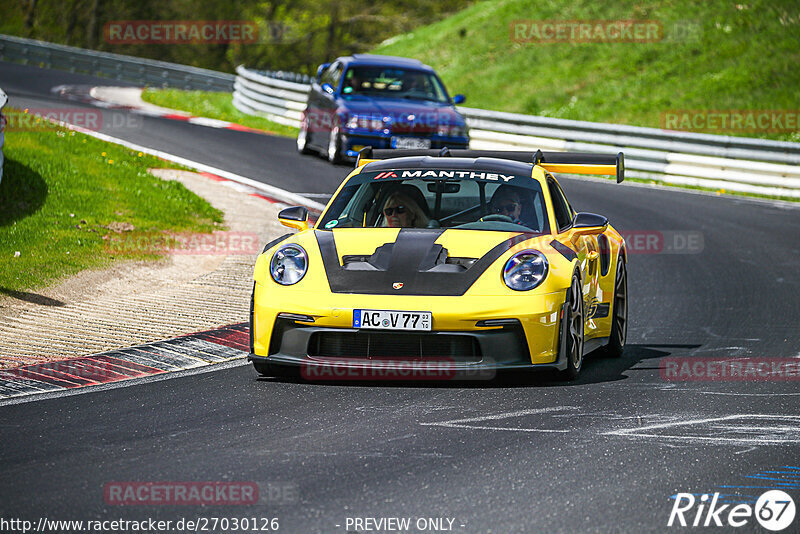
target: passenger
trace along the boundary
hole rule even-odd
[[[362,87],[362,83],[358,76],[353,75],[347,78],[344,83],[343,92],[345,94],[356,94],[361,92]],[[351,70],[348,74],[350,74]]]
[[[384,204],[382,211],[384,218],[382,226],[396,228],[404,227],[423,228],[428,224],[428,218],[425,214],[422,207],[410,196],[403,192],[394,192],[389,196]]]

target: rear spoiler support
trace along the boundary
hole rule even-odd
[[[408,157],[417,157],[421,156],[434,157],[479,158],[493,158],[524,162],[539,166],[551,172],[604,175],[616,176],[617,183],[621,183],[624,179],[624,156],[622,152],[615,154],[583,153],[567,152],[544,152],[539,149],[535,152],[523,151],[502,151],[451,149],[444,148],[439,150],[393,149],[373,149],[373,147],[365,147],[359,151],[359,155],[356,162],[356,167],[360,166],[363,160],[381,160]]]

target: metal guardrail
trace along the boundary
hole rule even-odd
[[[471,149],[535,149],[605,153],[626,152],[627,176],[664,182],[770,195],[800,198],[800,144],[759,139],[670,131],[658,129],[570,120],[459,107],[470,128]],[[251,70],[238,66],[235,75],[170,63],[78,48],[0,34],[0,60],[98,75],[135,84],[196,90],[233,91],[233,103],[241,112],[263,116],[282,124],[298,127],[306,104],[310,78],[296,73]]]
[[[293,82],[301,84],[310,84],[313,78],[305,74],[283,71],[253,70],[250,71],[266,76],[270,78]]]
[[[160,61],[78,48],[0,34],[0,60],[68,71],[96,75],[130,83],[159,87],[170,87],[189,90],[232,91],[235,78],[232,74]]]
[[[459,107],[470,128],[471,149],[515,149],[573,151],[615,154],[622,150],[626,157],[626,176],[662,182],[760,194],[800,198],[800,143],[674,131],[623,125],[598,123]],[[262,116],[282,124],[299,127],[310,86],[306,83],[289,82],[284,72],[279,79],[268,72],[251,70],[239,65],[234,86],[233,103],[241,112]]]

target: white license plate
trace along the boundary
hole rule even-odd
[[[391,143],[392,147],[398,149],[429,149],[431,146],[431,140],[426,138],[400,137],[391,137]]]
[[[375,310],[357,309],[353,311],[353,328],[364,328],[398,330],[407,330],[430,331],[432,323],[432,312]]]

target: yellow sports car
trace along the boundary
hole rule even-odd
[[[279,221],[297,231],[269,243],[256,261],[250,323],[251,349],[249,359],[259,374],[273,376],[300,369],[305,378],[380,378],[393,369],[405,369],[407,378],[485,376],[501,369],[557,369],[566,380],[578,377],[586,354],[601,347],[608,355],[620,356],[625,344],[627,321],[626,248],[622,237],[603,216],[573,210],[552,172],[616,175],[618,183],[623,179],[623,155],[455,150],[373,150],[367,147],[312,229],[305,207],[291,207],[280,212]]]

